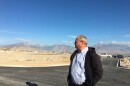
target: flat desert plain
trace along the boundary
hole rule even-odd
[[[34,51],[36,52],[22,51],[8,51],[0,50],[0,66],[4,66],[17,67],[39,67],[52,66],[65,65],[69,65],[69,62],[70,54],[62,53],[46,52],[40,52]]]
[[[0,86],[67,86],[67,82],[66,80],[68,72],[68,67],[70,66],[62,66],[65,65],[69,65],[69,60],[70,54],[51,53],[40,52],[34,52],[16,51],[2,51],[1,49],[0,54]],[[130,70],[116,67],[118,59],[116,58],[103,58],[102,60],[103,70],[104,70],[102,79],[98,82],[96,86],[130,86]],[[54,66],[56,67],[51,67]],[[46,67],[47,66],[49,67]]]

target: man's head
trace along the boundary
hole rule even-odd
[[[77,37],[74,44],[75,44],[75,48],[81,51],[82,50],[87,46],[87,39],[84,35],[81,35],[77,36]]]

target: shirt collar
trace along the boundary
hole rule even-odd
[[[84,48],[81,52],[82,53],[86,53],[88,51],[88,47]]]

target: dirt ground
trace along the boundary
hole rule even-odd
[[[18,51],[2,51],[1,49],[0,54],[0,66],[4,66],[17,67],[39,67],[52,66],[65,65],[69,65],[69,62],[70,54],[62,53],[51,53],[47,52],[49,53],[41,52],[34,52]]]
[[[0,86],[67,86],[66,77],[67,79],[68,70],[68,66],[64,66],[66,65],[69,65],[69,60],[70,54],[66,54],[48,53],[39,53],[33,52],[15,51],[0,51]],[[102,58],[103,72],[103,76],[101,80],[95,85],[98,86],[130,86],[130,78],[129,80],[130,74],[130,69],[125,69],[116,67],[118,59],[114,58],[104,58],[103,60]]]

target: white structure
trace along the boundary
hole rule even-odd
[[[100,55],[98,56],[105,57],[109,57],[109,58],[113,56],[106,53],[102,53],[97,55]]]

